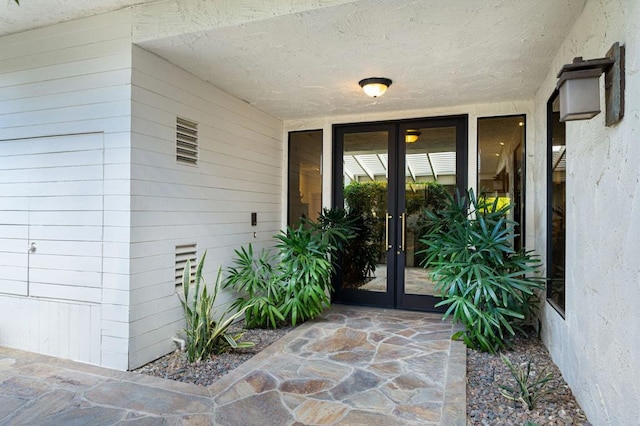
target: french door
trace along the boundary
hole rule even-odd
[[[442,207],[447,193],[454,194],[456,187],[463,191],[467,185],[467,115],[446,117],[334,126],[334,173],[333,206],[345,208],[357,220],[358,236],[349,242],[334,284],[334,301],[383,307],[433,311],[439,298],[434,295],[434,289],[427,270],[423,268],[421,251],[425,244],[420,241],[428,222],[424,210],[436,210]]]

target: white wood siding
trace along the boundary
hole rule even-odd
[[[96,304],[75,303],[57,300],[19,297],[0,294],[0,311],[2,315],[0,322],[0,345],[96,364],[101,364],[101,342],[100,338],[101,320],[100,306]]]
[[[4,169],[2,179],[4,197],[0,197],[0,245],[0,291],[15,294],[1,297],[0,304],[18,309],[21,316],[5,315],[5,308],[0,306],[0,343],[122,369],[128,366],[129,247],[131,92],[131,21],[129,9],[0,38],[0,156],[7,153],[8,143],[25,149],[32,146],[33,152],[10,161],[20,165],[21,171]],[[30,145],[29,141],[53,135],[100,134],[101,150],[85,150],[86,139],[63,138],[68,145],[65,151],[45,153],[43,146]],[[37,251],[30,259],[26,257],[25,238],[36,239]],[[21,330],[20,322],[27,325],[30,337],[18,342]],[[77,333],[65,318],[78,318],[82,323]],[[57,333],[61,333],[59,344],[39,344],[49,335],[52,343]],[[58,316],[58,327],[49,324],[49,319]],[[90,345],[89,356],[83,348],[77,345]],[[59,267],[68,263],[71,258],[73,267]],[[33,184],[40,176],[46,180]],[[27,284],[27,261],[30,280]]]
[[[213,280],[219,265],[227,266],[235,248],[250,242],[260,247],[272,244],[272,237],[280,229],[283,163],[282,123],[146,51],[134,46],[132,84],[132,119],[131,276],[131,351],[129,365],[133,368],[158,357],[175,348],[170,339],[185,325],[174,287],[174,253],[176,245],[197,243],[199,256],[208,249],[206,275],[209,281]],[[176,163],[175,124],[177,116],[198,122],[199,139],[198,166]],[[250,212],[258,212],[258,227],[250,227]]]

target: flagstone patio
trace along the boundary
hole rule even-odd
[[[0,347],[0,425],[39,424],[43,425],[76,424],[108,425],[115,424],[170,425],[188,424],[243,425],[464,425],[466,421],[466,352],[463,344],[449,340],[453,330],[452,323],[441,321],[440,315],[336,305],[317,319],[302,325],[256,356],[209,387],[203,387],[127,372],[123,372]]]

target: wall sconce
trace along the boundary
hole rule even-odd
[[[392,84],[392,80],[387,78],[375,77],[367,78],[360,81],[359,80],[359,84],[367,95],[375,98],[385,93],[388,87]]]
[[[421,134],[421,132],[417,130],[407,130],[405,134],[405,142],[408,143],[415,143],[419,138]]]
[[[588,120],[600,113],[599,77],[604,72],[605,76],[606,125],[610,126],[619,122],[624,117],[624,46],[620,46],[616,41],[604,58],[585,60],[580,57],[575,57],[573,63],[564,65],[558,74],[557,88],[559,92],[560,104],[560,121]]]

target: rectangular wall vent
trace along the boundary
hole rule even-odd
[[[190,261],[190,267],[192,275],[190,284],[194,284],[194,279],[197,263],[197,244],[188,244],[186,245],[177,245],[175,251],[175,285],[178,286],[182,285],[183,276],[185,272],[185,268],[187,261]]]
[[[176,158],[178,162],[195,165],[197,164],[198,156],[198,138],[197,123],[183,118],[177,117],[176,122]]]

